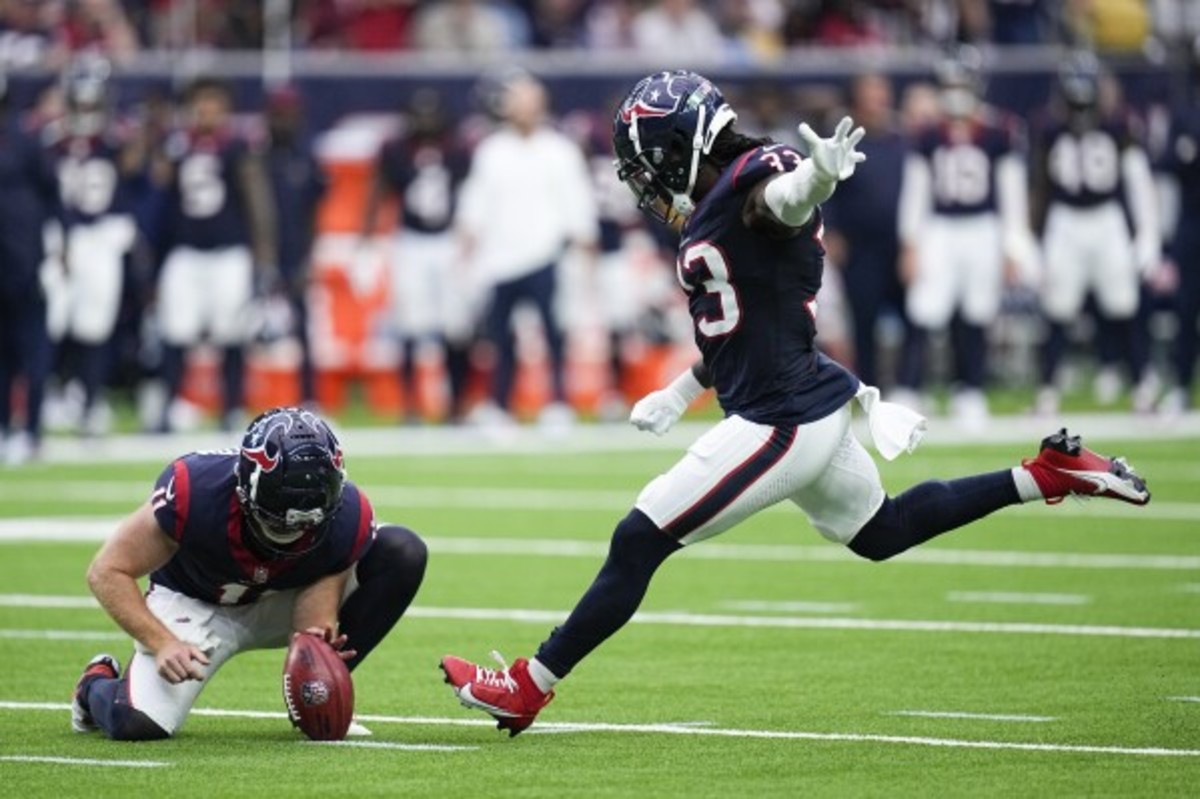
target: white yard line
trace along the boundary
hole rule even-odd
[[[892,564],[1018,568],[1116,569],[1200,571],[1200,556],[1179,554],[1067,553],[924,547],[911,550],[892,560]],[[504,538],[427,536],[425,540],[435,555],[502,555],[601,559],[608,550],[608,542],[561,538]],[[117,526],[117,518],[42,518],[0,519],[0,544],[61,543],[93,543],[105,540]],[[702,546],[689,547],[676,558],[761,562],[858,562],[858,558],[844,548],[832,545],[736,544],[705,542]]]
[[[1200,703],[1200,696],[1174,696],[1165,698],[1169,701],[1188,703]]]
[[[1057,717],[1033,715],[1009,714],[995,714],[949,711],[899,710],[884,713],[884,715],[930,718],[936,718],[1009,722],[1029,722],[1034,723],[1055,721]]]
[[[354,748],[425,752],[449,752],[476,751],[481,747],[475,746],[464,746],[429,744],[411,744],[377,741],[306,741],[307,744]]]
[[[401,452],[407,458],[491,455],[682,451],[717,421],[684,421],[661,438],[636,431],[625,423],[578,425],[567,437],[543,435],[536,427],[521,427],[502,437],[490,436],[476,428],[398,428],[394,427],[338,428],[338,435],[352,457],[392,457]],[[209,432],[196,434],[162,435],[122,435],[86,442],[70,437],[51,437],[45,442],[42,455],[45,463],[141,462],[168,459],[182,452],[235,446],[238,437],[223,433]],[[1058,423],[1088,435],[1089,444],[1123,441],[1175,440],[1200,436],[1200,412],[1169,419],[1120,413],[1086,413],[1065,415]],[[1025,444],[1031,453],[1042,438],[1052,430],[1043,419],[1017,415],[993,417],[984,431],[965,430],[951,419],[933,419],[921,448],[961,447],[965,444]],[[869,441],[862,418],[856,417],[854,426],[861,440]]]
[[[1180,586],[1179,590],[1186,593],[1195,593],[1200,594],[1200,583],[1185,583]]]
[[[0,755],[0,761],[60,765],[71,765],[109,767],[147,768],[156,768],[172,766],[172,762],[160,761],[116,760],[51,756],[23,755]]]
[[[1016,604],[1075,606],[1089,604],[1092,600],[1090,596],[1079,594],[1010,592],[994,591],[952,591],[947,593],[946,601],[959,603]]]
[[[732,600],[718,603],[718,607],[730,610],[758,612],[797,613],[830,614],[855,612],[859,607],[858,603],[836,602],[802,601],[771,601],[749,600]]]
[[[16,594],[0,594],[0,607],[36,608],[53,609],[67,609],[98,608],[99,604],[93,597],[79,596]]]
[[[0,639],[63,641],[75,642],[80,641],[129,641],[129,637],[122,633],[102,631],[44,629],[0,629]]]
[[[879,743],[950,748],[1161,757],[1200,757],[1200,750],[1146,747],[1036,743],[884,735],[865,733],[841,733],[723,728],[674,724],[630,724],[575,722],[537,722],[540,728],[586,733],[610,733],[700,736],[741,739],[796,740],[823,742]],[[495,727],[495,722],[481,719],[468,720],[455,718],[418,717],[361,716],[360,720],[420,726],[462,726]],[[193,711],[196,715],[215,715],[254,718],[286,718],[284,712],[217,710],[200,708]],[[65,703],[50,703],[1,701],[0,709],[67,711],[70,706]]]
[[[1139,639],[1200,639],[1200,629],[1104,625],[1091,625],[1013,622],[988,622],[906,619],[872,619],[836,617],[763,616],[649,611],[636,613],[630,623],[638,624],[687,627],[809,629],[862,631],[956,633],[1134,638]],[[569,613],[565,610],[503,608],[439,607],[413,606],[406,613],[407,618],[467,621],[495,621],[549,625],[561,623]],[[114,631],[32,629],[0,629],[0,638],[76,641],[81,640],[122,640],[126,637]]]
[[[449,508],[480,511],[507,510],[526,512],[618,512],[630,508],[636,499],[636,491],[580,488],[518,488],[460,485],[372,485],[368,492],[374,504],[414,508]],[[118,506],[134,505],[148,496],[151,486],[148,482],[95,480],[81,481],[28,480],[12,483],[10,488],[0,489],[0,502],[80,502]],[[1200,503],[1182,502],[1155,502],[1142,508],[1112,501],[1068,502],[1051,510],[1038,502],[1006,509],[1005,513],[1049,518],[1053,515],[1090,518],[1128,518],[1143,521],[1200,521]],[[798,513],[790,503],[781,503],[766,511]]]

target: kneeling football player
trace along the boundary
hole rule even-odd
[[[878,402],[878,393],[815,349],[816,297],[824,270],[820,206],[865,158],[855,147],[865,133],[846,117],[827,140],[801,125],[809,158],[789,146],[737,133],[733,125],[736,115],[713,84],[693,72],[659,72],[639,82],[617,111],[613,128],[619,174],[644,209],[682,233],[676,275],[688,298],[702,361],[634,406],[630,420],[639,428],[664,434],[702,390],[715,387],[725,418],[696,442],[673,468],[650,483],[614,532],[608,558],[566,621],[543,642],[534,658],[494,670],[448,655],[440,665],[462,704],[489,713],[514,736],[529,726],[554,695],[554,685],[634,615],[658,566],[684,546],[718,535],[763,509],[786,500],[798,506],[822,535],[873,561],[884,560],[1009,505],[1032,501],[1056,502],[1068,494],[1105,497],[1142,505],[1151,498],[1144,482],[1121,461],[1092,453],[1064,431],[1043,440],[1040,454],[1017,467],[946,481],[928,480],[892,498],[885,493],[876,465],[849,427],[851,401],[857,398],[869,412],[871,432],[881,453],[890,458],[914,446],[925,421],[898,406]]]
[[[324,635],[352,671],[388,633],[410,604],[422,581],[427,549],[416,533],[400,526],[377,524],[366,495],[346,477],[341,446],[327,424],[312,412],[281,407],[260,415],[247,429],[240,450],[189,453],[166,466],[149,500],[124,521],[95,557],[88,571],[88,584],[104,609],[135,641],[135,653],[123,676],[115,658],[100,654],[88,664],[75,689],[71,726],[80,733],[99,729],[115,740],[153,740],[175,735],[204,686],[226,660],[243,650],[285,647],[293,633],[306,630]],[[136,580],[149,574],[149,588],[143,597]]]

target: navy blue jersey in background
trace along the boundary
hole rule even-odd
[[[174,168],[174,177],[168,197],[168,236],[170,245],[202,250],[212,250],[249,245],[247,215],[239,175],[242,159],[248,156],[249,148],[243,140],[229,135],[200,135],[189,133],[178,133],[167,144],[169,158]]]

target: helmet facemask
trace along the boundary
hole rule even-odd
[[[323,542],[342,500],[345,478],[340,446],[330,430],[312,414],[286,409],[266,414],[253,424],[244,442],[239,460],[237,493],[253,543],[264,553],[274,558],[295,558],[312,551]],[[265,428],[261,435],[255,436],[256,427]]]
[[[730,106],[722,101],[711,114],[705,100],[716,92],[712,84],[705,81],[700,87],[692,91],[682,103],[689,108],[695,108],[696,120],[691,131],[673,129],[669,143],[653,147],[646,146],[640,126],[639,104],[635,102],[628,109],[626,136],[616,135],[615,147],[618,157],[615,164],[620,179],[634,194],[640,210],[672,227],[677,227],[694,212],[696,205],[693,195],[699,174],[702,156],[710,153],[717,134],[737,118]],[[654,112],[649,118],[662,118],[663,114]]]

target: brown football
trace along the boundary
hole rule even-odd
[[[353,716],[353,685],[349,671],[334,649],[322,638],[313,634],[303,633],[295,636],[288,650],[283,671],[283,695],[291,723],[312,740],[325,741],[342,740],[346,735]]]

